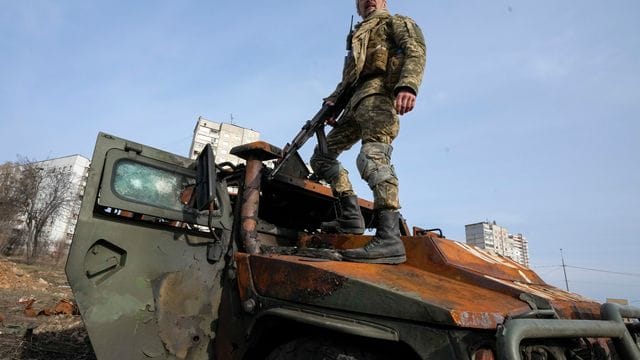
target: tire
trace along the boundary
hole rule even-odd
[[[306,337],[294,340],[279,346],[270,353],[266,360],[379,360],[388,359],[384,355],[373,352],[373,349],[367,349],[365,344],[352,344],[332,338],[321,339],[318,337]]]

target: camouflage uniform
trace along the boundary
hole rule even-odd
[[[348,196],[354,194],[347,172],[341,165],[337,158],[340,153],[348,149],[359,140],[363,142],[357,161],[358,169],[362,178],[367,181],[374,194],[374,208],[395,210],[400,208],[398,196],[398,180],[391,162],[392,142],[398,134],[399,122],[394,103],[396,94],[401,90],[408,89],[416,95],[423,76],[426,59],[426,47],[422,32],[414,21],[407,17],[397,15],[391,16],[387,10],[377,10],[356,26],[352,39],[352,52],[346,61],[342,79],[334,93],[324,100],[333,101],[345,88],[355,86],[355,91],[347,106],[343,115],[338,124],[327,136],[329,154],[321,154],[317,147],[311,159],[311,165],[315,173],[329,182],[335,196]]]

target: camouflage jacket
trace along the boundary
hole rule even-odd
[[[392,97],[396,95],[401,88],[409,88],[417,95],[424,71],[426,60],[426,45],[422,32],[416,23],[410,18],[398,15],[391,15],[385,9],[373,13],[356,26],[351,41],[352,49],[345,63],[342,80],[338,85],[335,91],[324,100],[335,101],[338,95],[350,87],[355,86],[354,94],[350,101],[352,107],[365,97],[374,94],[382,94]]]

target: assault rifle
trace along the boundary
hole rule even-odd
[[[291,143],[287,143],[282,151],[282,156],[269,177],[273,178],[294,155],[306,142],[315,132],[318,142],[318,146],[321,153],[325,154],[328,153],[326,136],[324,131],[324,127],[327,120],[333,117],[338,121],[338,116],[342,113],[353,94],[356,85],[352,83],[351,85],[344,88],[341,92],[337,94],[334,104],[330,105],[325,102],[321,108],[312,119],[307,121],[299,132],[294,138]],[[352,15],[349,32],[346,43],[347,54],[345,57],[345,68],[346,68],[348,60],[352,54],[353,20]]]
[[[279,171],[289,160],[306,142],[310,138],[315,134],[317,138],[319,150],[325,155],[328,151],[328,147],[324,128],[326,121],[332,117],[337,117],[342,113],[353,93],[353,86],[346,89],[339,94],[336,99],[334,105],[329,105],[326,101],[312,119],[307,121],[299,132],[290,143],[286,144],[282,151],[282,156],[280,161],[276,165],[270,176],[272,179]]]

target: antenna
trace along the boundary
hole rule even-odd
[[[233,126],[234,122],[234,117],[232,113],[230,115],[230,122]]]
[[[564,275],[565,284],[566,288],[566,291],[569,291],[568,280],[567,281],[566,267],[563,255],[563,249],[561,248],[560,250],[561,254],[562,264]]]
[[[352,40],[354,31],[353,30],[353,14],[351,17],[351,21],[347,38],[346,39],[346,46],[347,54],[344,59],[344,67],[346,67],[348,62],[348,60],[352,53]]]
[[[346,46],[347,51],[351,51],[352,49],[352,42],[351,42],[353,35],[353,26],[354,16],[352,15],[351,17],[348,35],[347,42],[347,48]]]

